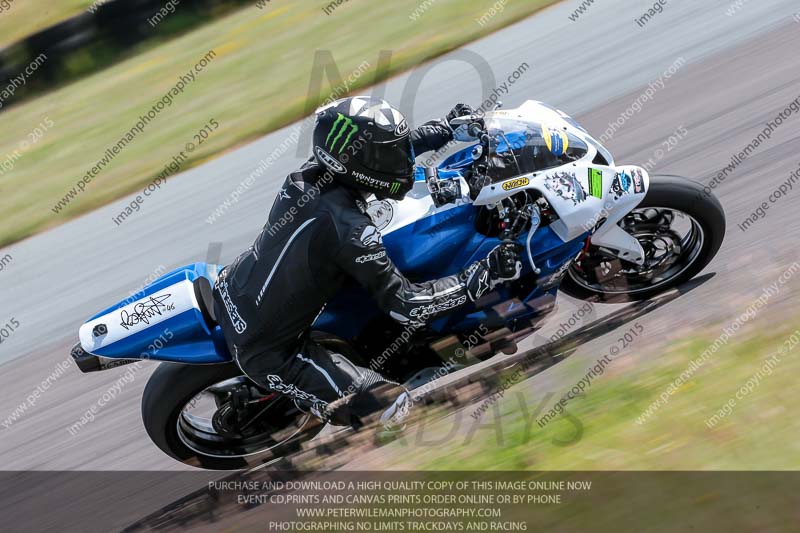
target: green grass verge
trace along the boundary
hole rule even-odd
[[[7,8],[0,12],[0,48],[5,47],[19,40],[79,13],[90,6],[95,0],[7,0],[8,4]]]
[[[410,17],[418,3],[383,3],[379,11],[365,0],[349,0],[328,16],[321,10],[328,2],[273,0],[265,9],[245,8],[86,78],[20,104],[0,115],[5,126],[0,131],[0,163],[11,155],[13,168],[0,176],[0,247],[139,190],[151,180],[211,118],[221,125],[191,157],[184,170],[226,150],[297,120],[306,112],[314,49],[330,50],[344,78],[368,61],[369,67],[350,88],[351,92],[374,83],[379,49],[393,49],[390,74],[403,71],[529,15],[556,0],[538,0],[510,3],[483,27],[476,22],[490,6],[467,6],[457,0],[437,0],[414,22]],[[59,215],[50,210],[122,136],[175,84],[179,75],[188,71],[212,48],[218,55],[200,76],[138,136]],[[35,141],[21,145],[44,119],[54,124]],[[322,95],[311,97],[315,105],[332,91],[325,78]],[[221,187],[228,186],[221,175]]]
[[[784,344],[793,333],[800,340],[800,320],[779,325],[759,323],[761,333],[738,335],[694,372],[689,379],[641,424],[636,421],[715,339],[701,338],[673,345],[665,354],[641,350],[637,356],[617,359],[603,377],[596,379],[583,398],[576,398],[567,404],[568,416],[556,418],[542,428],[529,422],[539,401],[529,397],[523,385],[509,391],[496,413],[487,410],[476,429],[462,429],[461,434],[443,439],[455,424],[440,422],[439,432],[428,428],[423,439],[413,437],[391,444],[385,457],[400,461],[412,456],[414,463],[391,466],[432,470],[534,470],[538,471],[635,470],[786,470],[798,468],[800,423],[793,412],[800,399],[795,377],[800,373],[800,346],[791,349]],[[733,400],[733,405],[709,428],[706,422]],[[789,351],[768,362],[783,347]],[[471,424],[470,407],[462,418]],[[536,418],[541,416],[552,406],[552,402]],[[753,376],[762,371],[758,383]],[[437,446],[420,445],[437,441]]]

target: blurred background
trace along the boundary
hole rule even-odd
[[[384,5],[378,11],[360,2],[349,4],[292,1],[152,0],[67,1],[59,2],[8,0],[8,5],[0,14],[0,77],[2,123],[15,125],[0,132],[0,152],[4,160],[0,222],[0,247],[95,208],[139,188],[157,176],[176,151],[175,139],[190,139],[209,117],[226,117],[218,132],[188,157],[184,169],[306,116],[338,87],[327,77],[336,69],[344,82],[354,72],[346,91],[351,92],[376,83],[536,11],[553,0],[512,3],[480,25],[473,20],[482,10],[466,10],[455,0],[430,1],[431,9],[403,2]],[[182,90],[179,106],[168,105],[170,117],[128,146],[81,193],[56,213],[51,210],[129,129],[210,51],[213,68],[206,68]],[[380,65],[378,51],[390,50],[390,61]],[[310,86],[315,67],[320,86]]]
[[[794,276],[800,232],[792,190],[744,230],[739,226],[797,170],[798,115],[791,107],[800,95],[800,26],[796,3],[785,0],[674,2],[655,10],[652,3],[632,0],[471,2],[432,0],[375,3],[364,0],[324,1],[0,0],[0,321],[12,331],[0,346],[0,464],[5,469],[181,469],[147,441],[138,413],[141,391],[152,368],[146,366],[78,435],[67,431],[126,370],[83,376],[67,356],[82,321],[171,268],[199,260],[227,262],[253,241],[282,181],[308,155],[308,115],[326,98],[368,91],[399,103],[416,124],[445,114],[457,101],[479,106],[494,94],[513,108],[530,98],[546,101],[574,115],[596,137],[610,131],[607,144],[620,163],[651,164],[653,173],[678,173],[708,184],[777,117],[785,113],[781,126],[715,188],[729,216],[728,239],[703,284],[647,312],[598,303],[592,316],[601,321],[622,312],[626,320],[587,334],[563,356],[564,362],[514,386],[481,417],[469,417],[479,406],[467,406],[463,412],[434,412],[422,435],[373,450],[361,458],[377,469],[690,469],[777,470],[798,468],[798,421],[791,413],[800,399],[793,382],[798,363],[792,339],[800,325]],[[638,322],[644,331],[583,394],[540,425],[540,419]],[[522,348],[529,349],[551,336],[582,304],[565,298],[551,324]],[[736,323],[736,332],[688,375],[686,369]],[[142,203],[134,199],[155,182],[159,188]],[[32,401],[32,393],[49,378],[47,390]],[[763,305],[752,308],[773,285]]]

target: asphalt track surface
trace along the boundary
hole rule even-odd
[[[619,163],[645,163],[680,126],[689,134],[658,162],[653,172],[686,175],[707,183],[800,93],[800,24],[792,18],[798,6],[787,0],[748,2],[733,16],[728,16],[729,1],[677,2],[640,29],[633,20],[647,9],[646,3],[626,0],[597,2],[574,23],[567,18],[579,2],[564,2],[436,61],[417,90],[413,106],[403,96],[405,86],[420,70],[401,75],[380,86],[388,100],[399,102],[415,124],[444,114],[457,100],[477,105],[524,61],[532,67],[500,98],[511,108],[529,98],[546,101],[572,114],[592,133],[598,136],[678,59],[683,64],[607,144]],[[292,131],[288,127],[174,178],[144,205],[142,211],[118,228],[111,220],[130,200],[121,200],[47,232],[2,250],[14,258],[0,273],[0,323],[14,317],[21,326],[0,348],[1,423],[67,357],[83,319],[126,296],[160,265],[170,268],[206,259],[211,243],[222,243],[221,261],[228,261],[253,242],[283,178],[303,160],[293,149],[280,158],[228,212],[211,225],[205,219]],[[797,149],[799,116],[794,114],[716,190],[730,220],[726,242],[707,272],[717,273],[708,282],[641,319],[650,337],[691,331],[698,325],[734,317],[793,261],[800,236],[794,191],[769,209],[769,215],[745,233],[736,227],[800,165]],[[153,364],[146,367],[74,437],[68,430],[127,369],[83,376],[73,364],[19,419],[0,429],[0,470],[161,470],[186,468],[163,455],[148,439],[140,420],[140,395]],[[570,382],[571,371],[555,367],[525,383],[556,391]],[[610,344],[610,338],[596,338],[573,355],[575,374],[593,364],[597,352]],[[573,313],[577,304],[567,299],[542,335],[549,336],[557,323]],[[490,64],[496,81],[470,64],[477,56]],[[598,317],[616,311],[620,306],[598,305]],[[535,338],[520,347],[532,347]],[[307,139],[300,142],[305,155]]]

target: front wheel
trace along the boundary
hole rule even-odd
[[[715,196],[705,193],[702,184],[677,176],[652,176],[647,195],[641,204],[618,224],[639,241],[645,252],[644,265],[633,265],[591,245],[572,265],[561,287],[563,292],[580,299],[612,302],[645,300],[679,285],[691,279],[710,263],[722,245],[726,228],[725,214],[722,206]]]
[[[302,442],[309,440],[323,428],[310,414],[301,411],[289,398],[265,391],[246,378],[234,363],[214,365],[190,365],[162,363],[148,381],[142,398],[142,413],[144,425],[152,441],[167,455],[192,466],[220,470],[240,469],[277,460],[299,449]]]

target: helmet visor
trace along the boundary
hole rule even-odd
[[[412,175],[414,171],[414,154],[410,139],[407,137],[398,141],[383,143],[367,142],[362,149],[356,152],[354,156],[362,165],[378,174],[403,177]]]

